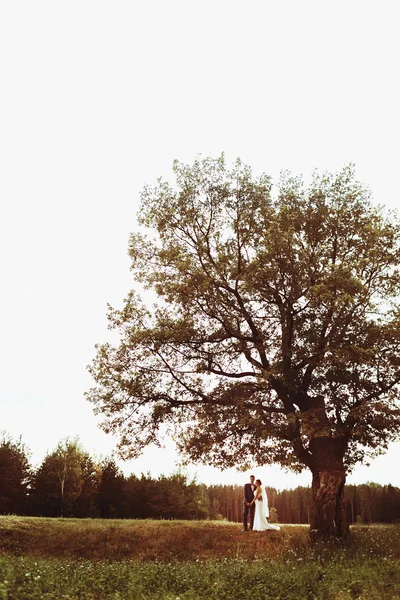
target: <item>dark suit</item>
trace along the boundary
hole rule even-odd
[[[244,496],[243,507],[244,507],[243,514],[243,527],[246,531],[248,527],[248,516],[250,513],[250,528],[252,531],[253,527],[255,509],[255,503],[250,506],[246,503],[250,503],[254,498],[254,490],[257,488],[254,484],[252,489],[252,484],[248,483],[244,485]]]

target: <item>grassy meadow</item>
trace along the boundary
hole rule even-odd
[[[33,600],[41,598],[50,600],[101,599],[138,600],[253,599],[278,599],[285,600],[318,599],[363,600],[400,599],[400,526],[385,526],[353,527],[351,545],[342,547],[323,544],[314,547],[308,543],[308,527],[284,525],[279,532],[241,532],[241,524],[201,521],[102,520],[59,519],[4,516],[0,518],[0,600]]]

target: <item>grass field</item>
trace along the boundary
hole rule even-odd
[[[308,527],[284,525],[279,532],[242,533],[240,525],[225,522],[49,519],[44,518],[0,517],[0,600],[33,600],[41,598],[52,600],[98,599],[141,600],[249,599],[253,600],[270,599],[292,600],[313,599],[367,600],[400,599],[400,526],[353,527],[351,545],[344,547],[325,545],[311,546],[308,541]]]

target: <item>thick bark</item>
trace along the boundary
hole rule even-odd
[[[337,539],[346,540],[349,536],[349,528],[344,498],[345,469],[324,470],[313,471],[312,489],[313,503],[310,526],[310,536],[311,540],[316,541],[321,540],[325,541]]]
[[[347,439],[344,435],[340,436],[332,434],[331,425],[327,417],[323,398],[319,396],[312,399],[308,398],[302,404],[309,409],[302,412],[303,423],[315,431],[310,440],[308,448],[309,455],[308,462],[303,461],[310,469],[312,473],[312,495],[313,501],[310,525],[310,538],[314,541],[320,540],[349,539],[349,528],[344,496],[344,490],[346,475],[344,464],[344,457],[347,446]]]

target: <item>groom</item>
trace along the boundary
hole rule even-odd
[[[255,478],[252,474],[250,477],[250,483],[246,483],[244,486],[243,514],[243,531],[248,531],[248,516],[250,512],[250,530],[252,530],[253,526],[255,510],[255,503],[251,504],[254,497],[254,490],[256,489],[255,482]]]

